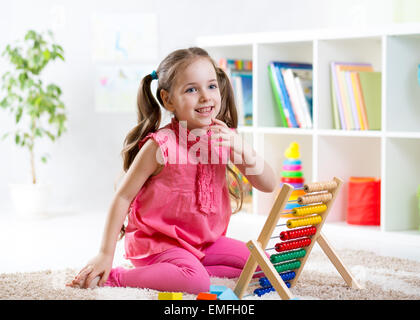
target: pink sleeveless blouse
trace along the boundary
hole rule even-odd
[[[225,235],[231,215],[231,208],[226,176],[226,167],[229,157],[229,147],[214,147],[210,139],[211,131],[207,131],[207,136],[200,137],[195,135],[179,123],[175,116],[170,123],[156,132],[148,134],[139,144],[140,149],[149,138],[154,140],[159,146],[164,159],[164,166],[158,174],[149,178],[145,183],[131,203],[125,237],[125,259],[141,259],[174,247],[183,247],[200,259],[204,257],[203,249],[217,240],[220,236]]]

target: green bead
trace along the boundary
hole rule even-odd
[[[284,271],[296,269],[300,268],[301,262],[297,260],[289,262],[286,263],[280,264],[274,266],[277,272],[279,272],[279,273]]]
[[[285,253],[274,254],[270,256],[270,260],[273,264],[276,263],[284,261],[296,259],[304,257],[306,253],[305,249],[299,249],[299,250],[287,252]]]

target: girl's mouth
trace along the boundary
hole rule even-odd
[[[206,106],[208,107],[204,107],[196,109],[194,110],[201,115],[205,116],[209,115],[214,108],[214,106]]]

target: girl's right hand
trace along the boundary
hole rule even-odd
[[[108,255],[103,253],[99,253],[98,255],[89,261],[85,267],[81,269],[77,276],[69,283],[65,286],[84,288],[94,287],[96,284],[91,282],[96,279],[97,276],[99,281],[96,285],[101,286],[105,283],[108,278],[112,265],[113,258],[112,255]]]

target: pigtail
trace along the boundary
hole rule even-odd
[[[133,161],[139,151],[139,142],[147,136],[150,132],[154,132],[159,129],[161,120],[161,114],[160,107],[153,95],[151,91],[151,83],[153,79],[151,75],[149,74],[142,79],[138,92],[137,99],[137,106],[138,124],[132,129],[128,133],[124,141],[124,146],[122,152],[124,172],[127,172]],[[123,224],[120,231],[119,240],[123,238],[125,234],[125,225]]]
[[[228,76],[223,69],[219,67],[215,67],[216,69],[216,73],[218,78],[219,88],[221,96],[221,109],[217,118],[225,122],[229,128],[237,128],[238,122],[238,116],[235,102],[234,93],[231,83]]]
[[[229,77],[221,67],[215,67],[218,80],[221,97],[221,109],[217,118],[225,122],[229,128],[237,128],[238,124],[238,117],[234,95],[234,92]],[[242,180],[239,176],[238,173],[233,170],[234,164],[228,164],[226,168],[226,174],[228,185],[228,190],[231,197],[236,203],[236,208],[233,210],[232,215],[238,212],[242,209],[244,194]],[[232,188],[235,183],[239,188]]]
[[[137,105],[138,123],[127,135],[124,141],[124,147],[122,151],[123,163],[123,168],[125,172],[127,172],[139,150],[139,142],[151,132],[155,132],[159,129],[161,120],[161,114],[160,107],[153,95],[151,91],[151,83],[153,79],[151,75],[149,74],[142,79],[138,92],[137,99]]]

